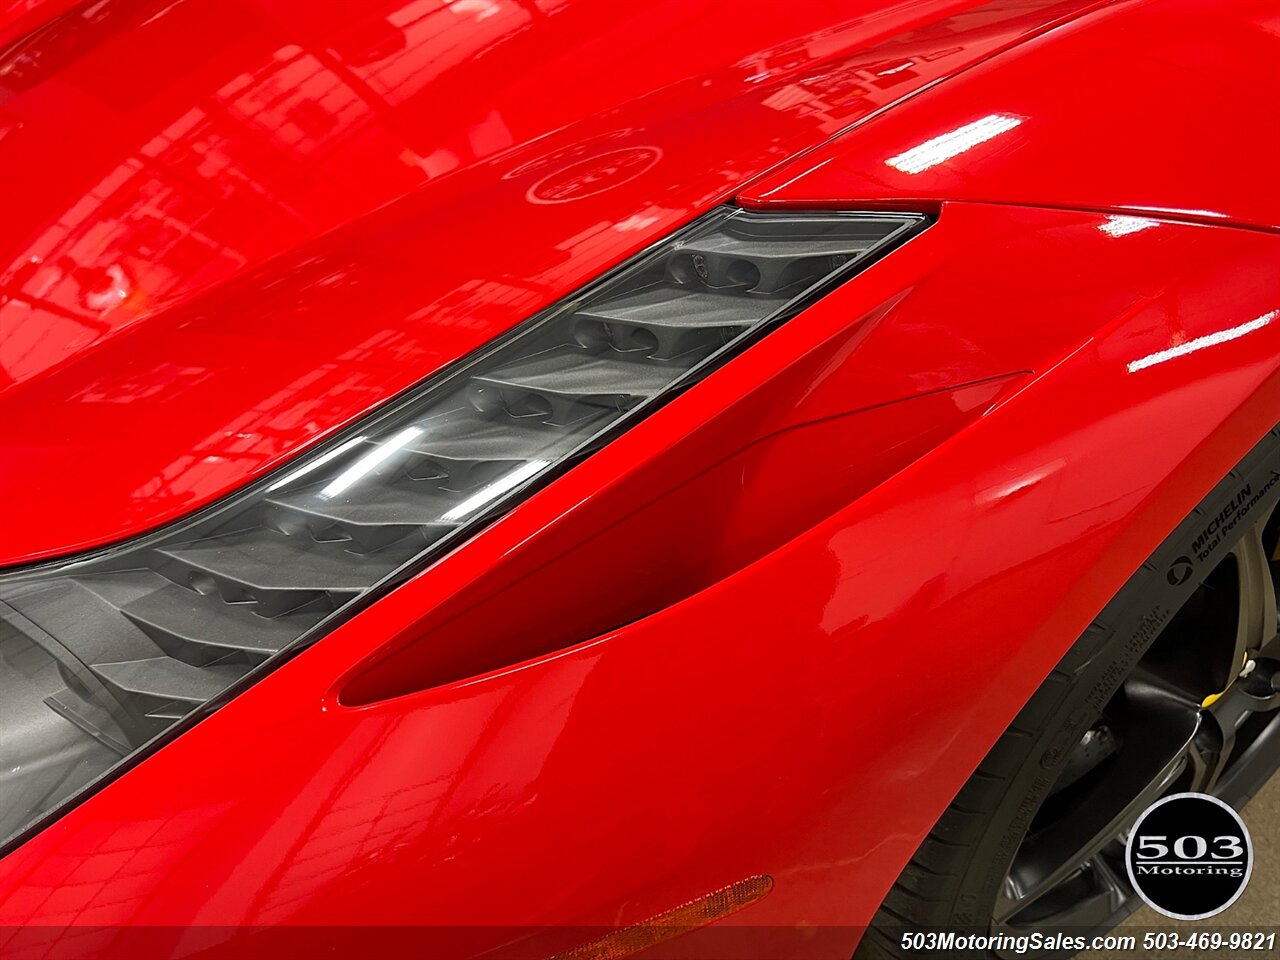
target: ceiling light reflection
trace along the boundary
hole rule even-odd
[[[1002,114],[991,114],[927,141],[885,161],[886,164],[905,173],[914,174],[922,172],[953,158],[1018,126],[1023,122],[1023,118]]]
[[[320,498],[328,499],[342,493],[363,477],[421,435],[425,431],[420,427],[409,427],[396,434],[367,454],[359,459],[320,490]]]
[[[445,513],[441,519],[451,522],[463,519],[535,475],[549,465],[548,460],[534,459],[520,466],[490,483]]]
[[[1158,221],[1144,217],[1119,215],[1121,216],[1110,216],[1097,228],[1102,232],[1112,237],[1121,237],[1160,225]]]
[[[267,489],[273,491],[293,484],[297,479],[310,473],[327,463],[345,454],[367,442],[368,437],[358,436],[315,459],[297,470],[290,473],[270,485]]]
[[[1128,371],[1132,373],[1205,348],[1233,340],[1264,327],[1280,316],[1280,310],[1273,310],[1249,322],[1204,336],[1195,339],[1171,348],[1157,352],[1127,364]]]

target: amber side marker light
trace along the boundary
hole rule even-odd
[[[766,874],[744,879],[634,925],[620,929],[591,942],[555,955],[549,960],[612,960],[628,957],[724,918],[763,898],[773,888],[773,878]]]

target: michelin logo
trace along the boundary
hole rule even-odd
[[[1265,484],[1255,492],[1250,484],[1245,484],[1240,490],[1208,523],[1192,544],[1192,548],[1198,560],[1204,561],[1223,541],[1237,525],[1257,504],[1280,479],[1280,473],[1273,472]]]

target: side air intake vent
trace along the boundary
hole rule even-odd
[[[606,440],[632,418],[704,374],[741,346],[925,223],[915,214],[757,214],[728,208],[717,211],[580,294],[572,296],[298,464],[197,518],[89,558],[0,577],[0,772],[0,839],[30,823],[191,711],[211,701],[348,606],[387,585],[498,513],[513,498]]]

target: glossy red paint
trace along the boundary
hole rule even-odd
[[[0,547],[0,566],[97,546],[169,521],[247,482],[736,192],[744,182],[928,84],[1096,3],[1092,0],[876,0],[853,11],[841,0],[757,4],[748,15],[730,0],[626,4],[593,0],[392,0],[358,4],[343,0],[96,0],[74,5],[48,0],[45,5],[11,4],[3,37],[29,30],[0,52],[0,180],[13,185],[0,226],[0,500],[29,506],[12,514]]]
[[[906,201],[989,200],[1066,208],[1125,211],[1280,230],[1280,193],[1275,186],[1273,157],[1280,153],[1280,128],[1258,120],[1257,106],[1280,98],[1280,22],[1273,4],[1251,0],[1222,0],[1208,7],[1197,0],[1148,0],[1115,4],[1049,32],[921,94],[868,127],[755,183],[742,198],[747,203],[834,206]]]
[[[753,203],[929,202],[939,222],[93,796],[0,862],[0,957],[279,957],[318,947],[344,956],[543,957],[597,936],[585,926],[635,923],[750,875],[774,876],[772,893],[733,918],[753,931],[704,930],[651,955],[844,958],[918,840],[1055,660],[1157,542],[1275,421],[1280,401],[1280,236],[1131,216],[1136,207],[1176,208],[1194,194],[1210,213],[1271,226],[1268,200],[1243,211],[1249,177],[1214,186],[1131,176],[1137,153],[1120,156],[1115,189],[1075,168],[1066,103],[1017,51],[998,55],[1030,120],[1008,132],[1041,166],[1020,168],[993,137],[919,190],[908,176],[859,194],[868,164],[925,141],[899,137],[898,112],[928,140],[960,116],[947,92],[988,76],[978,65],[746,189]],[[718,201],[755,175],[1085,3],[884,3],[875,15],[849,22],[845,4],[659,4],[459,2],[440,4],[228,4],[194,0],[175,5],[96,4],[51,28],[51,59],[12,47],[0,63],[26,63],[1,100],[0,172],[29,186],[0,235],[7,263],[0,344],[0,496],[16,504],[0,563],[66,552],[152,526],[237,486]],[[1055,65],[1059,43],[1112,50],[1119,21],[1106,14],[1027,43]],[[1168,119],[1167,93],[1141,71],[1117,74],[1109,101]],[[1118,208],[1094,214],[955,201],[963,197]],[[1117,5],[1165,24],[1172,43],[1181,2]],[[1214,103],[1246,93],[1248,63]],[[1207,155],[1192,152],[1185,176],[1207,171]],[[1155,363],[1171,345],[1204,345]]]
[[[732,944],[738,956],[844,957],[895,875],[959,784],[1071,640],[1176,522],[1273,423],[1280,395],[1280,296],[1273,279],[1280,238],[1249,231],[1159,222],[1137,232],[1117,232],[1105,216],[950,203],[929,231],[802,315],[106,788],[5,859],[0,875],[0,922],[75,928],[17,931],[10,942],[70,955],[92,943],[95,957],[170,955],[185,942],[226,958],[319,943],[361,957],[407,943],[438,956],[539,957],[590,938],[581,925],[637,922],[746,876],[772,874],[774,891],[734,919],[763,929]],[[1036,374],[1022,389],[881,484],[755,561],[647,617],[565,650],[458,682],[352,707],[342,694],[392,647],[428,642],[434,611],[503,564],[537,566],[561,530],[740,397],[807,356],[855,317],[877,315],[885,352],[848,351],[850,373],[892,357],[918,378],[1026,365]],[[655,956],[722,955],[728,934],[710,928]],[[1245,334],[1156,363],[1138,361],[1261,318]],[[131,937],[108,924],[219,927]],[[1064,298],[1063,262],[1050,249],[1093,271]],[[413,930],[315,930],[338,924],[413,925]],[[795,489],[824,464],[817,456],[795,472]],[[286,925],[259,942],[254,927]]]

